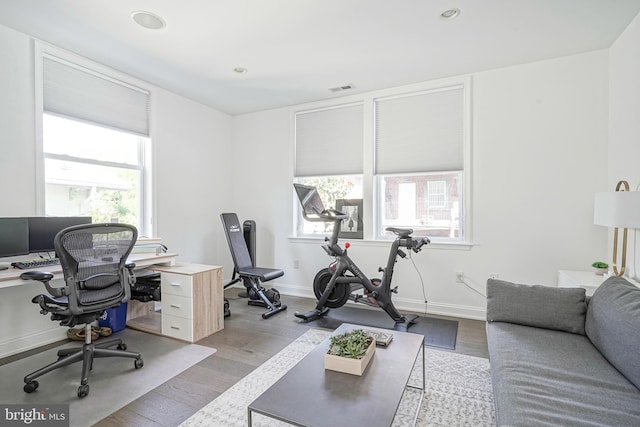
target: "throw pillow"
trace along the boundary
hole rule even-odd
[[[609,278],[598,287],[590,301],[587,312],[586,321],[586,334],[593,344],[613,366],[625,376],[632,383],[640,389],[640,289],[622,278],[613,276]]]
[[[586,310],[585,289],[579,288],[560,288],[537,285],[516,284],[501,280],[489,279],[487,283],[487,321],[492,322],[496,321],[513,323],[528,326],[557,330],[584,335],[585,316]]]

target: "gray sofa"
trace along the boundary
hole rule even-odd
[[[585,298],[585,289],[522,285],[491,279],[487,282],[487,334],[497,422],[499,426],[640,426],[640,289],[622,278],[610,277],[602,284],[590,299]]]

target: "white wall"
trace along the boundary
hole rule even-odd
[[[154,165],[155,224],[157,228],[157,235],[161,237],[171,252],[179,252],[179,261],[219,265],[221,256],[229,251],[218,216],[231,202],[232,187],[231,136],[231,116],[164,90],[156,89],[155,130],[152,137]]]
[[[607,186],[599,191],[613,191],[618,180],[628,180],[632,191],[640,191],[640,47],[640,15],[638,15],[616,41],[610,49],[609,112],[608,177]],[[640,278],[638,273],[640,266],[640,242],[638,236],[638,231],[629,230],[629,239],[627,259],[627,265],[631,277]],[[612,257],[609,249],[607,259]],[[611,238],[608,246],[612,248]]]
[[[33,75],[34,71],[33,43],[25,35],[0,25],[0,50],[2,57],[0,64],[0,182],[4,183],[2,201],[0,205],[0,216],[27,216],[36,214],[35,179],[34,169],[35,165],[34,92]]]
[[[153,100],[152,137],[153,169],[155,173],[155,189],[154,228],[172,252],[178,252],[180,261],[214,264],[228,251],[218,216],[231,203],[232,183],[231,140],[232,120],[230,116],[162,89],[150,86]],[[0,216],[28,216],[36,214],[36,142],[34,94],[34,62],[33,41],[28,35],[0,26],[0,172],[0,182],[4,183],[0,208]],[[66,331],[46,316],[41,316],[30,298],[45,291],[39,283],[29,283],[24,285],[0,290],[3,303],[0,312],[0,325],[13,325],[9,328],[0,328],[0,357],[63,338]]]
[[[420,275],[409,262],[399,261],[394,278],[401,291],[394,300],[400,308],[424,310],[421,274],[430,312],[484,318],[485,298],[455,281],[455,271],[464,271],[469,284],[483,293],[488,274],[497,273],[506,280],[554,285],[558,269],[588,269],[593,260],[604,258],[606,249],[606,231],[592,225],[593,193],[607,185],[606,159],[601,155],[607,151],[608,51],[598,51],[589,53],[473,74],[472,208],[474,246],[469,250],[428,249],[414,256]],[[244,165],[265,165],[254,172],[235,176],[238,190],[259,187],[234,200],[234,206],[244,217],[258,220],[258,264],[282,268],[286,273],[275,286],[282,291],[310,295],[313,276],[318,269],[326,266],[329,260],[319,243],[288,239],[292,232],[293,196],[291,182],[293,167],[291,107],[234,117],[233,142],[237,160]],[[370,277],[377,277],[377,267],[385,264],[389,245],[381,243],[352,242],[351,256]],[[300,269],[293,269],[293,259],[300,260]],[[262,239],[260,233],[277,238]]]

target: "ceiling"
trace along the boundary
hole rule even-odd
[[[352,94],[600,49],[608,48],[640,11],[640,0],[255,0],[0,0],[0,24],[33,36],[230,114],[235,115]],[[132,11],[150,11],[164,18],[167,26],[159,31],[138,26],[131,17]],[[450,8],[459,8],[460,14],[455,20],[445,20],[439,14]],[[352,89],[335,93],[329,89],[352,84]],[[235,67],[244,67],[249,71],[242,74],[234,72]]]

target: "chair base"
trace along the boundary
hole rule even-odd
[[[90,326],[89,324],[87,332],[89,339],[79,349],[78,347],[59,350],[57,354],[58,360],[25,376],[24,379],[25,385],[23,390],[27,393],[31,393],[37,389],[39,385],[36,379],[45,374],[57,369],[82,361],[82,369],[80,385],[78,389],[78,397],[85,397],[89,392],[89,374],[93,367],[93,361],[95,358],[110,357],[125,357],[134,359],[134,366],[137,370],[144,365],[141,353],[126,351],[126,346],[121,339],[116,338],[107,340],[99,343],[94,343],[90,341]],[[116,350],[108,347],[118,346]]]

